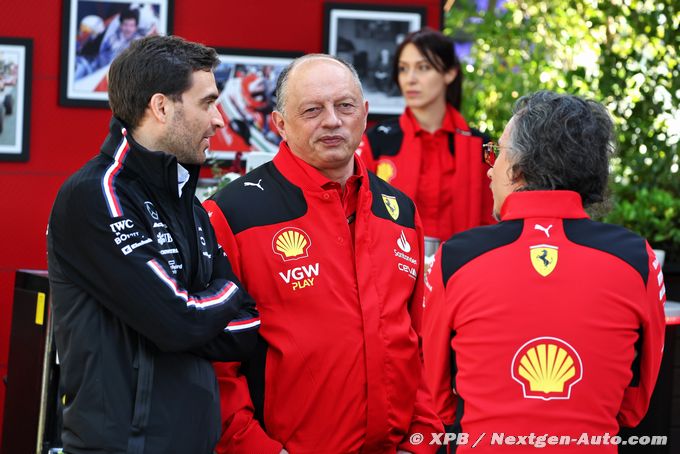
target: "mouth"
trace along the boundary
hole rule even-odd
[[[215,134],[214,130],[213,132],[207,135],[203,136],[202,140],[204,140],[208,142],[209,144],[211,137],[213,137]]]
[[[208,136],[205,136],[201,139],[200,144],[200,148],[203,149],[204,153],[209,151],[210,145],[210,137],[212,137],[212,135]]]
[[[335,146],[339,145],[345,141],[344,137],[340,135],[330,135],[326,136],[322,136],[319,140],[321,143],[327,146]]]
[[[419,91],[409,90],[411,91],[406,91],[405,95],[408,97],[415,97],[419,95],[420,93]]]

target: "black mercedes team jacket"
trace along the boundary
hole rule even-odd
[[[219,392],[210,360],[244,360],[254,343],[260,319],[251,298],[240,289],[225,255],[217,243],[206,212],[194,196],[199,166],[187,166],[190,175],[179,194],[177,161],[173,155],[148,151],[134,141],[115,117],[101,153],[68,179],[59,191],[50,216],[48,232],[48,258],[56,345],[61,367],[61,399],[64,404],[62,442],[67,453],[139,453],[211,453],[220,435]]]

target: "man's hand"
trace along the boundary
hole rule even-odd
[[[281,450],[280,454],[289,454],[287,450],[285,448]]]

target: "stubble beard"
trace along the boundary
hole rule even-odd
[[[166,151],[176,157],[179,163],[184,164],[193,164],[200,165],[204,163],[206,159],[206,149],[199,152],[197,146],[194,142],[192,135],[187,127],[183,111],[179,110],[174,119],[165,141]]]

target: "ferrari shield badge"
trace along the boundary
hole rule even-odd
[[[388,212],[392,219],[396,221],[399,216],[399,206],[395,197],[382,194],[381,195],[384,203]]]
[[[558,259],[558,247],[544,244],[540,244],[542,245],[530,246],[530,252],[531,262],[534,268],[541,276],[545,277],[552,273],[556,266]]]

